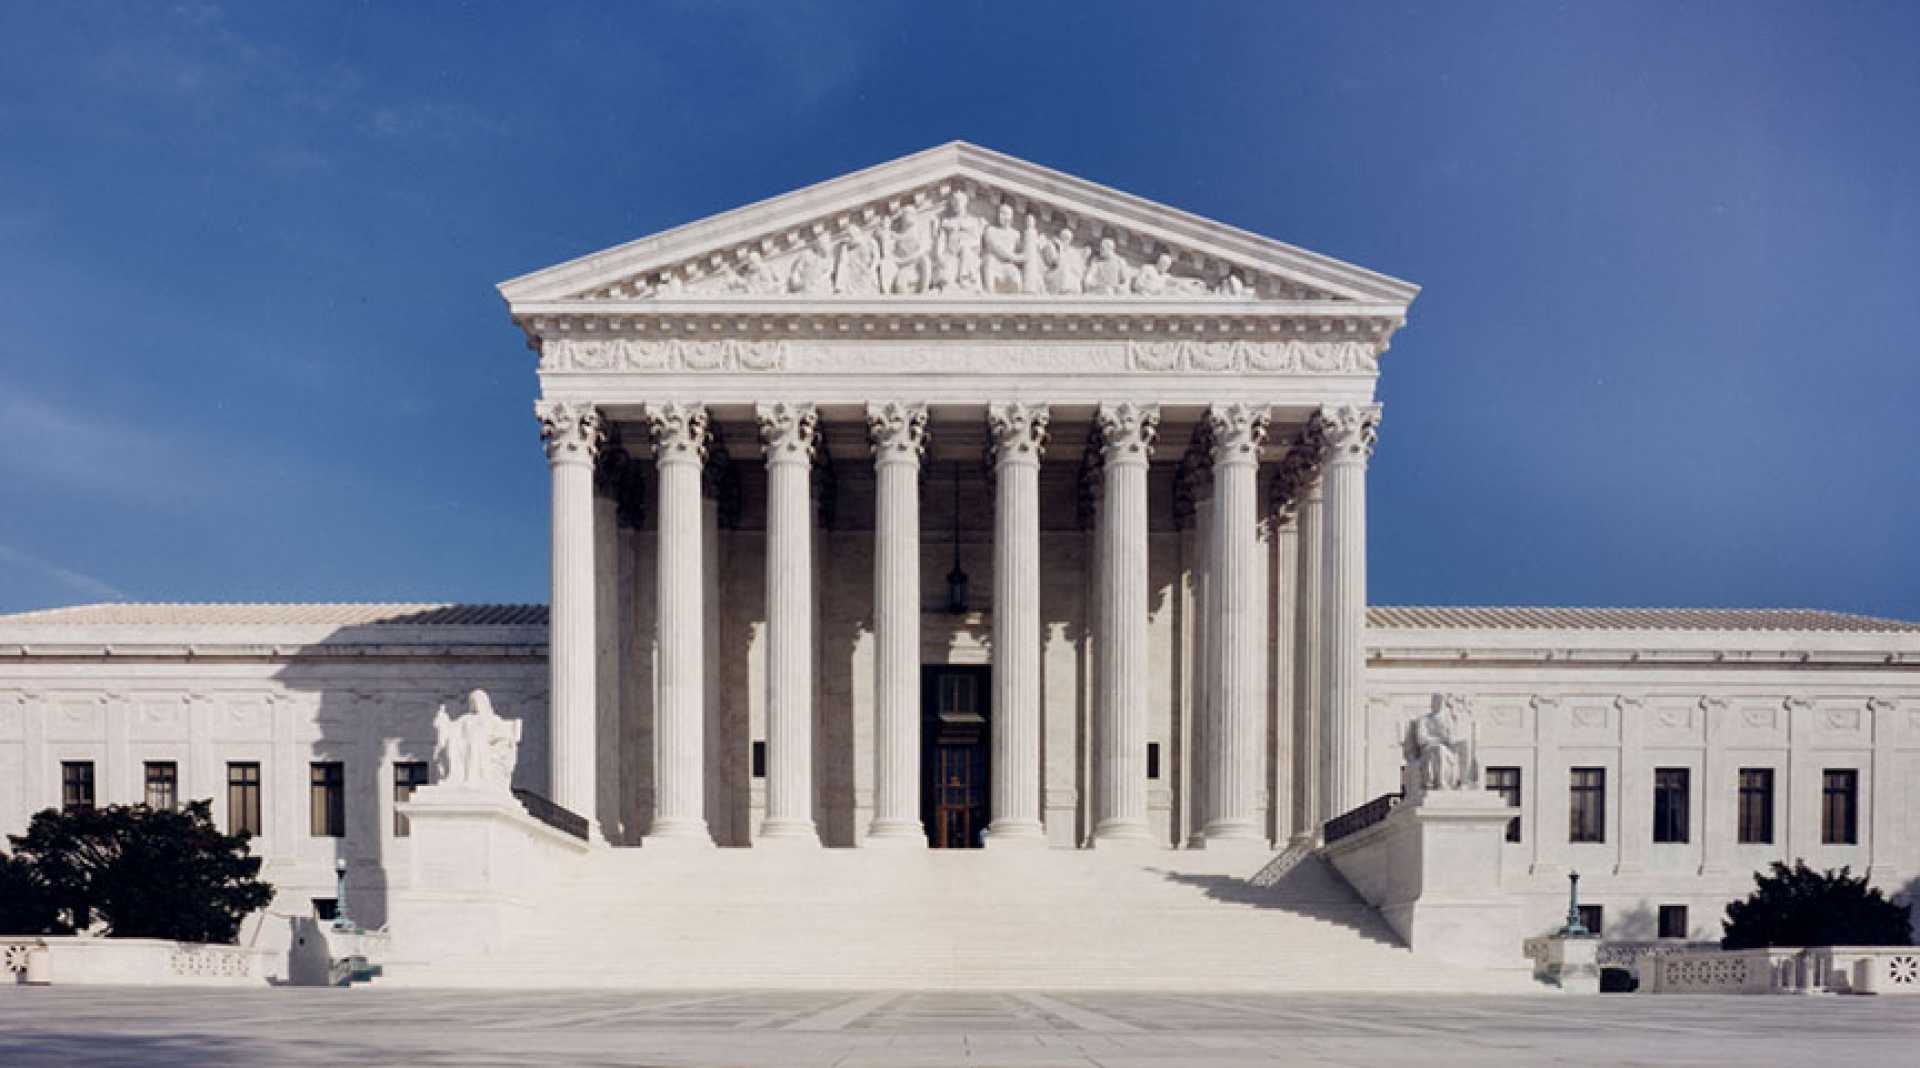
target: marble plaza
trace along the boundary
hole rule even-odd
[[[356,920],[390,929],[389,986],[783,987],[789,990],[1533,990],[1524,943],[1563,922],[1571,872],[1604,942],[1641,948],[1717,938],[1721,910],[1773,858],[1850,866],[1905,900],[1920,865],[1920,624],[1823,611],[1370,606],[1367,549],[1367,510],[1367,468],[1384,429],[1375,386],[1393,359],[1445,359],[1409,341],[1389,356],[1419,290],[1412,284],[957,142],[536,272],[500,286],[538,369],[534,412],[551,474],[551,605],[87,605],[0,617],[0,833],[47,806],[209,797],[228,826],[253,830],[281,897],[248,937],[273,977],[305,917],[332,906],[339,860]],[[840,1011],[798,998],[793,1019]],[[1048,1001],[995,1003],[1046,1015]]]

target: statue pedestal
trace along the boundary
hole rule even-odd
[[[1503,892],[1500,883],[1504,830],[1513,812],[1499,795],[1476,789],[1430,791],[1417,800],[1397,806],[1384,820],[1324,847],[1324,855],[1418,955],[1521,967],[1520,904]]]
[[[589,843],[532,818],[507,789],[440,784],[417,789],[411,800],[397,806],[411,824],[408,888],[394,894],[390,922],[396,962],[494,953],[537,906],[550,884],[567,876],[591,849]]]
[[[1540,981],[1569,993],[1582,994],[1598,994],[1600,987],[1600,970],[1597,958],[1600,940],[1597,936],[1557,933],[1541,940],[1534,974]]]

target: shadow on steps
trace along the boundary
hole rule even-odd
[[[1376,909],[1367,904],[1326,861],[1314,854],[1298,858],[1288,870],[1265,884],[1236,876],[1151,869],[1171,883],[1197,888],[1213,901],[1287,913],[1350,929],[1366,939],[1388,946],[1403,946]]]

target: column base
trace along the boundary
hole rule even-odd
[[[753,841],[754,847],[797,848],[820,848],[822,844],[812,820],[796,819],[768,819],[763,822],[759,835]]]
[[[1130,821],[1107,821],[1098,826],[1088,844],[1088,848],[1138,850],[1158,849],[1159,845],[1143,822]]]
[[[1203,833],[1189,847],[1191,848],[1212,852],[1224,852],[1265,853],[1273,851],[1267,840],[1256,833],[1243,834],[1236,833],[1226,834]]]
[[[928,849],[928,838],[921,823],[917,820],[875,820],[870,826],[866,836],[861,843],[862,848],[873,848],[898,850]]]
[[[650,831],[641,838],[641,848],[703,850],[717,848],[703,819],[656,820]]]
[[[1020,821],[997,821],[989,825],[982,838],[983,847],[991,849],[1043,849],[1049,846],[1043,827],[1037,820]]]

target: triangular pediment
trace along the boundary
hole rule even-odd
[[[511,304],[765,305],[935,301],[1052,302],[1153,301],[1212,306],[1312,302],[1406,306],[1418,290],[1410,284],[968,144],[955,142],[523,276],[499,287]]]

